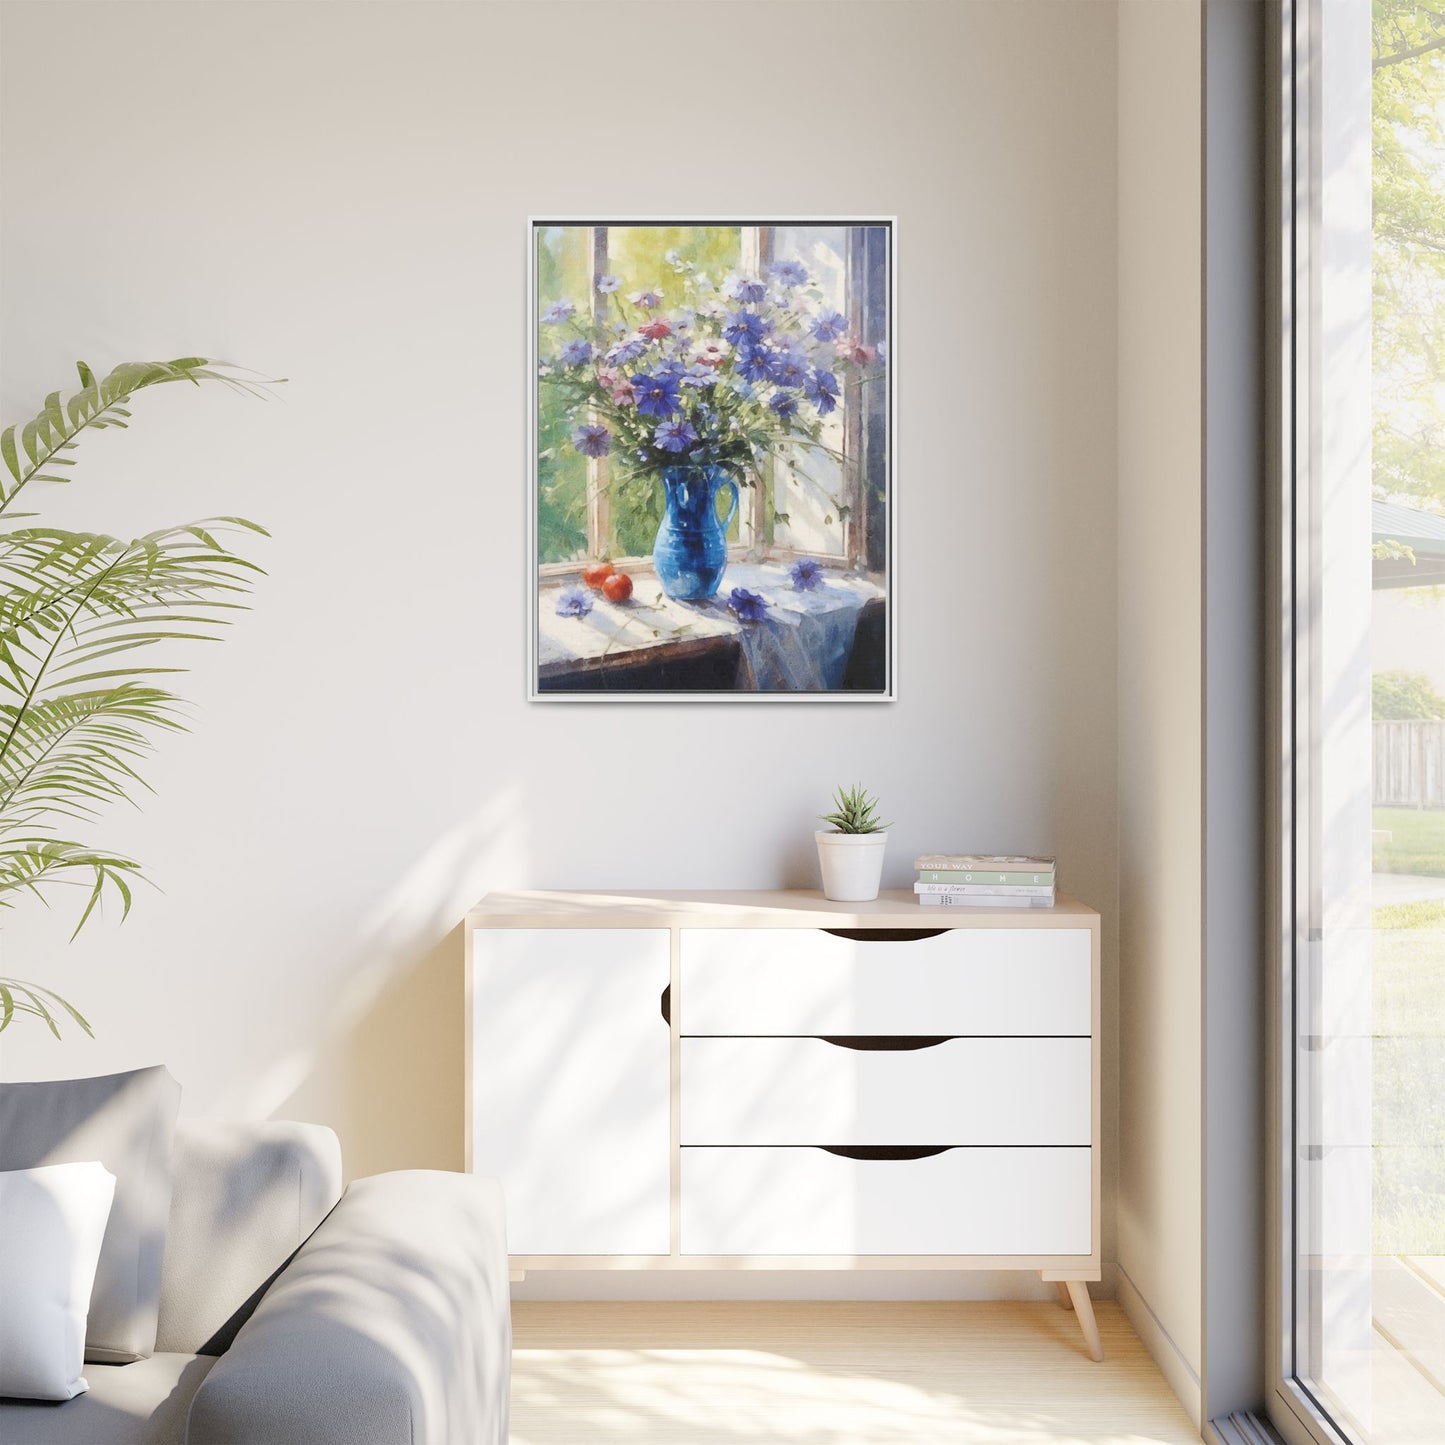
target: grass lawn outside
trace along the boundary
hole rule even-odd
[[[1375,1246],[1380,1254],[1445,1255],[1445,900],[1433,899],[1376,908],[1373,918],[1372,973],[1373,1015],[1372,1115]],[[1445,878],[1445,809],[1374,808],[1373,829],[1390,834],[1388,842],[1376,842],[1373,851],[1374,872]]]
[[[1375,807],[1372,826],[1376,832],[1387,832],[1391,835],[1389,843],[1376,843],[1373,850],[1373,868],[1375,872],[1445,877],[1445,809],[1418,809]]]
[[[1445,1255],[1445,901],[1435,900],[1375,909],[1372,957],[1373,1026],[1373,1087],[1372,1114],[1375,1248],[1381,1254]]]

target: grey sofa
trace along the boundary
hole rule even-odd
[[[86,1364],[89,1392],[62,1404],[0,1400],[0,1440],[9,1445],[450,1445],[507,1445],[511,1338],[503,1202],[496,1182],[462,1174],[407,1170],[355,1181],[342,1193],[339,1145],[330,1129],[292,1123],[220,1124],[182,1121],[177,1125],[173,1185],[165,1246],[156,1352],[131,1364]]]

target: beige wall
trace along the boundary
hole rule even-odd
[[[1127,0],[1119,7],[1118,636],[1120,1049],[1117,1231],[1121,1298],[1182,1399],[1198,1416],[1202,1345],[1201,1090],[1202,766],[1200,9],[1197,0],[1158,4]]]
[[[1030,4],[5,4],[1,84],[3,415],[28,415],[72,365],[201,351],[291,378],[272,403],[177,391],[140,400],[134,429],[85,441],[76,486],[48,501],[57,519],[126,531],[236,510],[272,527],[257,609],[184,682],[198,706],[195,733],[166,741],[150,771],[158,795],[106,821],[103,838],[140,856],[163,891],[66,946],[67,919],[32,908],[5,920],[3,966],[50,983],[88,1009],[99,1038],[63,1043],[18,1027],[0,1043],[0,1078],[98,1072],[164,1059],[183,1084],[188,1112],[317,1118],[339,1129],[351,1173],[462,1161],[461,913],[476,895],[500,886],[760,886],[813,883],[812,819],[835,782],[864,779],[898,822],[888,870],[901,883],[916,851],[939,846],[1056,850],[1065,887],[1103,909],[1111,1019],[1115,888],[1115,35],[1112,5]],[[899,703],[890,707],[529,706],[525,701],[525,232],[528,213],[847,213],[898,215]],[[1012,620],[957,640],[957,618],[998,607]]]

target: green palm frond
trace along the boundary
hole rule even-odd
[[[96,671],[97,663],[162,642],[216,640],[227,613],[241,607],[259,568],[230,551],[214,534],[241,529],[265,535],[262,529],[242,519],[220,518],[154,533],[129,542],[102,535],[29,528],[0,537],[0,687],[25,700],[39,695],[43,687],[134,677],[177,669],[117,665]],[[0,759],[4,750],[4,735],[0,733]]]
[[[192,357],[164,363],[123,363],[98,382],[88,366],[77,364],[83,389],[67,400],[52,392],[35,420],[0,432],[0,910],[67,884],[86,890],[76,935],[111,895],[127,916],[141,869],[134,860],[58,836],[58,827],[93,820],[106,805],[130,800],[147,786],[139,771],[158,734],[185,728],[184,702],[156,678],[181,671],[173,651],[189,643],[220,640],[234,612],[245,608],[260,568],[232,550],[229,540],[239,534],[266,535],[263,528],[238,516],[211,518],[132,539],[34,525],[21,527],[10,504],[31,481],[61,482],[83,431],[128,425],[130,397],[139,390],[175,381],[218,381],[256,395],[264,389],[219,363]],[[66,1015],[89,1033],[85,1019],[66,1001],[33,983],[0,978],[0,1033],[21,1013],[40,1017],[56,1036]]]
[[[81,821],[95,817],[103,803],[127,801],[129,785],[147,786],[134,766],[154,745],[147,731],[183,730],[180,700],[166,690],[132,681],[110,688],[58,694],[33,701],[28,708],[0,702],[0,734],[9,734],[9,746],[0,758],[0,830],[17,827],[31,828],[47,814]]]
[[[74,459],[61,454],[74,448],[78,434],[87,429],[125,428],[131,415],[127,405],[135,392],[158,385],[184,381],[197,385],[206,380],[218,381],[245,391],[259,392],[257,384],[223,364],[196,356],[167,361],[122,363],[99,381],[85,362],[76,363],[82,388],[64,400],[59,390],[48,395],[40,412],[29,422],[8,426],[0,436],[0,514],[6,513],[21,490],[32,480],[64,483],[69,477],[51,469],[72,467]]]
[[[51,991],[20,979],[0,977],[0,1032],[7,1028],[17,1013],[34,1015],[42,1020],[57,1039],[61,1037],[55,1013],[67,1014],[88,1036],[95,1037],[90,1024],[70,1003]]]
[[[77,842],[38,836],[8,838],[0,847],[0,909],[14,908],[19,894],[29,893],[45,903],[43,888],[57,884],[88,887],[86,906],[71,936],[76,937],[109,890],[120,898],[122,919],[128,915],[133,899],[131,882],[141,879],[139,864],[121,855],[98,852]]]

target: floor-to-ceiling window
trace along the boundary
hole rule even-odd
[[[1280,1152],[1281,1319],[1275,1416],[1288,1432],[1367,1445],[1441,1445],[1445,1440],[1445,3],[1413,0],[1297,0],[1284,6],[1282,299],[1289,338],[1281,371],[1284,418],[1282,774],[1287,812],[1283,864]]]

